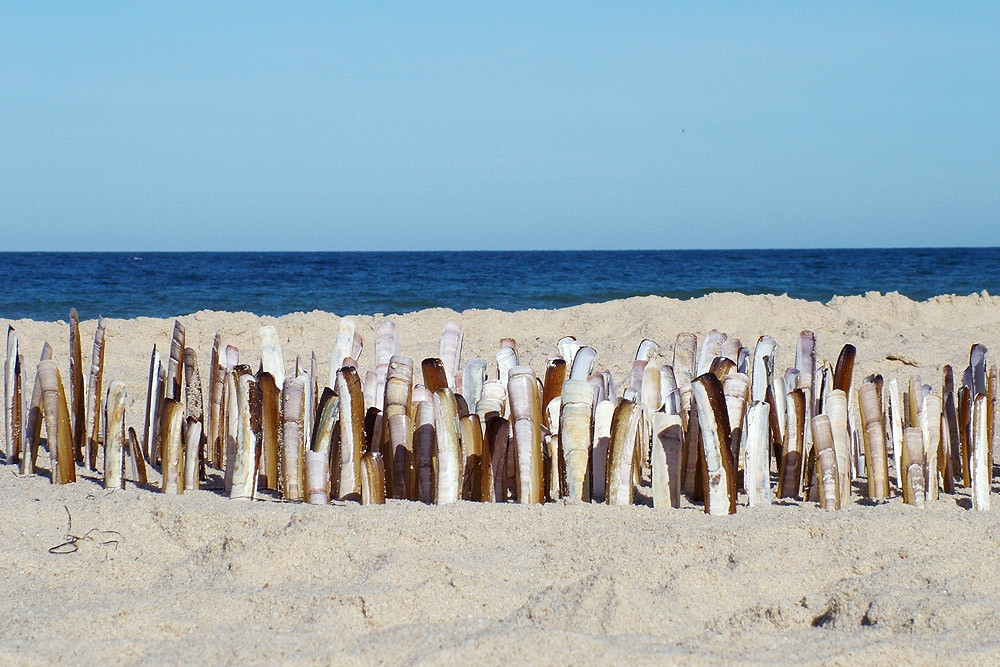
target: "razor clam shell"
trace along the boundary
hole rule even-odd
[[[410,358],[395,354],[389,361],[387,370],[383,412],[387,415],[407,413],[412,399],[413,362]]]
[[[888,399],[889,414],[888,419],[884,419],[885,430],[893,451],[893,460],[897,478],[897,484],[902,491],[902,486],[901,457],[904,446],[903,437],[903,424],[902,420],[903,404],[896,379],[891,379],[888,385]]]
[[[285,377],[285,368],[283,356],[276,327],[268,325],[260,328],[258,332],[261,348],[261,369],[265,372],[271,374],[278,385],[283,385]]]
[[[571,367],[570,375],[570,379],[581,380],[585,380],[590,377],[593,371],[597,355],[596,351],[593,347],[587,346],[583,346],[577,351]]]
[[[560,443],[565,466],[566,480],[566,495],[570,498],[583,501],[589,501],[591,496],[588,475],[590,467],[590,456],[594,438],[593,411],[594,392],[589,382],[569,379],[563,384],[561,397],[559,397],[560,409],[558,422]]]
[[[103,371],[105,356],[105,344],[106,324],[103,317],[99,317],[94,339],[90,370],[88,376],[88,390],[87,413],[90,417],[87,441],[87,461],[91,470],[96,470],[97,462],[97,455],[101,440],[102,432],[102,421]]]
[[[672,367],[668,365],[664,365],[660,367],[660,389],[661,395],[660,399],[665,413],[672,414],[680,414],[680,395],[676,383],[676,379]]]
[[[413,447],[413,432],[412,423],[407,413],[388,415],[387,422],[388,442],[393,451],[393,497],[403,499],[414,499],[416,486],[416,471]]]
[[[805,403],[806,399],[804,390],[799,387],[788,393],[786,405],[787,409],[786,416],[787,422],[781,460],[781,469],[778,498],[798,498],[801,486],[804,457],[804,433]]]
[[[632,402],[623,400],[616,406],[612,420],[608,464],[607,471],[606,498],[605,502],[610,505],[631,505],[634,497],[633,470],[635,456],[634,452],[641,418],[641,408]]]
[[[225,365],[226,373],[230,373],[239,363],[239,351],[237,347],[227,344],[225,348]]]
[[[463,378],[462,394],[470,408],[478,410],[478,404],[482,396],[483,389],[486,378],[487,365],[484,359],[475,358],[467,361],[462,374]]]
[[[864,382],[859,391],[859,400],[866,449],[865,457],[868,497],[874,500],[883,500],[888,498],[889,494],[888,471],[888,463],[884,429],[881,420],[880,399],[877,386],[871,382]]]
[[[507,487],[507,467],[514,464],[508,457],[508,452],[510,437],[509,421],[502,417],[496,416],[486,421],[484,439],[484,452],[488,450],[490,455],[492,489],[483,488],[483,500],[486,501],[488,497],[494,502],[506,502],[508,498]],[[484,486],[486,483],[486,474],[483,478]]]
[[[924,508],[925,493],[924,484],[925,475],[924,470],[924,449],[922,433],[919,427],[907,427],[904,431],[904,438],[903,455],[901,461],[904,472],[902,479],[903,499],[905,503]]]
[[[306,487],[305,501],[316,506],[329,504],[330,500],[329,486],[330,480],[330,463],[329,452],[321,451],[314,451],[309,449],[304,452]]]
[[[366,410],[377,406],[377,373],[373,371],[366,371],[362,387],[362,392],[363,402]]]
[[[705,337],[699,354],[696,375],[699,376],[710,371],[711,365],[716,358],[722,356],[722,346],[727,337],[725,333],[712,329]]]
[[[462,480],[461,495],[462,499],[478,501],[481,499],[482,477],[482,461],[484,446],[484,436],[483,429],[477,414],[467,414],[459,418],[460,434]]]
[[[729,447],[731,433],[722,383],[712,373],[704,373],[692,382],[693,401],[696,408],[701,429],[702,450],[704,454],[705,492],[705,512],[712,515],[722,515],[735,513],[736,509],[735,467]]]
[[[202,424],[192,417],[188,417],[186,421],[186,431],[184,437],[185,454],[184,459],[184,489],[197,489],[199,485],[200,449],[202,430]],[[121,467],[124,468],[124,460]]]
[[[455,376],[461,367],[460,362],[464,333],[464,329],[461,324],[454,322],[447,322],[443,329],[440,344],[440,355],[446,375],[448,387],[455,388]]]
[[[795,368],[798,372],[799,378],[799,387],[807,387],[813,390],[813,380],[816,369],[816,361],[815,350],[816,340],[815,335],[812,331],[804,330],[799,335],[796,346]]]
[[[820,507],[829,510],[835,510],[840,509],[841,505],[840,489],[838,479],[840,475],[831,423],[828,415],[820,414],[813,418],[813,432],[815,440],[817,465],[819,469],[820,497]]]
[[[987,372],[986,374],[988,352],[986,346],[978,343],[971,346],[969,368],[971,372],[971,383],[969,386],[974,397],[980,394],[986,395],[987,391]]]
[[[434,502],[434,490],[435,482],[434,478],[433,459],[436,448],[435,417],[433,395],[430,401],[418,401],[415,413],[415,425],[413,438],[416,474],[416,495],[414,499],[427,504]]]
[[[505,416],[506,412],[507,393],[504,384],[496,380],[484,382],[481,398],[476,404],[476,411],[481,420],[485,422],[489,420],[491,416]]]
[[[591,459],[591,497],[594,502],[605,502],[607,495],[607,467],[610,454],[610,442],[613,417],[615,410],[615,402],[606,399],[596,402],[594,412],[594,422],[593,443]]]
[[[106,417],[104,424],[105,431],[103,437],[105,445],[104,452],[104,488],[124,488],[125,482],[125,466],[124,453],[126,445],[125,414],[126,384],[120,381],[113,381],[109,387],[106,404]]]
[[[641,381],[640,398],[640,402],[648,408],[650,412],[658,412],[663,406],[661,384],[661,374],[660,369],[656,364],[649,363],[644,367]]]
[[[830,391],[826,398],[824,413],[828,415],[831,427],[835,454],[837,459],[838,481],[838,487],[840,503],[847,502],[851,494],[850,471],[850,463],[851,437],[848,427],[848,399],[844,390],[836,389]]]
[[[518,365],[517,356],[516,352],[513,348],[505,347],[500,347],[496,353],[496,357],[498,372],[498,378],[501,384],[506,387],[510,370]]]
[[[378,326],[376,330],[375,343],[375,362],[376,366],[390,363],[392,358],[400,354],[398,331],[396,324],[390,320],[383,320]]]
[[[736,372],[736,363],[725,357],[719,356],[712,361],[707,372],[711,373],[721,380],[722,380],[728,375]]]
[[[784,377],[775,373],[772,377],[770,402],[778,428],[778,437],[775,442],[783,442],[786,428],[787,396],[788,391],[786,388]]]
[[[281,428],[280,403],[281,398],[277,383],[269,373],[263,372],[258,375],[258,387],[261,403],[261,434],[262,466],[264,470],[265,488],[272,490],[278,490],[280,486],[279,473],[279,436]]]
[[[256,464],[256,452],[257,444],[252,423],[251,405],[253,386],[257,382],[250,373],[240,376],[237,389],[238,425],[236,436],[236,448],[235,455],[232,465],[232,480],[229,496],[233,499],[253,499],[255,490]]]
[[[185,390],[185,399],[186,417],[194,419],[204,425],[203,395],[197,355],[193,348],[188,347],[184,349],[183,367]]]
[[[163,401],[163,413],[161,421],[162,465],[162,483],[161,487],[164,494],[173,495],[183,493],[183,451],[182,442],[183,406],[179,400],[168,398]]]
[[[432,394],[441,388],[446,388],[450,386],[446,372],[441,358],[425,358],[421,363],[421,367],[424,384]]]
[[[165,390],[165,397],[179,401],[182,400],[182,392],[183,354],[185,347],[186,330],[184,326],[179,320],[175,320],[172,335],[167,367]]]
[[[222,379],[219,375],[225,373],[221,356],[223,351],[221,333],[217,332],[214,337],[210,356],[208,390],[209,408],[205,415],[205,427],[207,440],[206,457],[208,463],[213,466],[218,467],[217,452],[218,423],[221,409],[221,397]]]
[[[748,496],[748,504],[752,507],[772,504],[773,500],[769,474],[770,460],[770,440],[769,436],[770,406],[767,402],[756,401],[751,404],[747,412],[746,441],[747,452],[744,478]]]
[[[749,374],[750,350],[746,346],[740,348],[736,361],[737,367],[737,372]]]
[[[960,449],[960,459],[962,475],[962,484],[966,487],[972,487],[972,482],[971,464],[973,446],[972,441],[972,433],[974,429],[973,410],[974,405],[971,390],[966,385],[958,389],[957,406],[957,415]]]
[[[751,381],[751,401],[757,402],[765,400],[767,389],[771,385],[774,374],[774,362],[777,352],[777,343],[771,336],[763,335],[758,340],[754,350]]]
[[[18,455],[19,444],[16,437],[15,388],[17,377],[18,338],[15,329],[9,325],[7,335],[7,353],[4,364],[4,408],[6,455],[8,462],[14,462]]]
[[[282,407],[282,459],[280,468],[282,496],[285,500],[300,501],[304,499],[305,490],[302,483],[305,474],[304,469],[305,433],[303,421],[304,419],[307,378],[303,376],[286,378],[281,395]]]
[[[643,339],[638,346],[635,358],[636,361],[651,361],[657,357],[659,353],[659,345],[654,341],[650,339]]]
[[[582,346],[574,336],[564,336],[557,341],[557,348],[560,354],[566,363],[567,369],[572,369],[576,354]]]
[[[461,482],[462,467],[457,405],[452,390],[447,387],[440,387],[434,394],[433,400],[434,418],[434,427],[436,438],[436,469],[434,477],[434,502],[439,505],[459,501],[462,487]]]
[[[541,412],[541,397],[537,381],[530,367],[517,367],[511,370],[508,385],[508,392],[513,434],[516,451],[517,500],[521,503],[538,503],[543,502]]]
[[[543,411],[543,426],[548,434],[557,436],[561,433],[560,420],[560,416],[562,409],[562,400],[561,396],[557,396],[551,400]],[[592,388],[588,382],[588,387],[593,395]]]
[[[561,358],[551,358],[550,356],[546,363],[542,393],[542,410],[547,414],[548,407],[553,399],[561,395],[567,376],[567,366],[565,361]],[[554,424],[547,418],[544,423],[550,427]]]
[[[842,349],[839,355],[834,376],[834,389],[840,389],[850,396],[850,390],[853,383],[853,376],[857,349],[852,344],[845,344]]]
[[[57,366],[53,360],[43,360],[37,366],[38,380],[42,390],[42,404],[44,420],[51,460],[53,483],[62,484],[76,481],[76,474],[71,425],[65,391]]]
[[[328,386],[332,388],[336,387],[337,373],[344,365],[346,358],[355,358],[353,350],[356,331],[355,323],[347,318],[340,318],[332,349]]]
[[[25,475],[35,474],[38,450],[41,438],[41,431],[43,422],[42,403],[42,387],[39,381],[39,376],[36,368],[36,375],[30,401],[28,405],[26,424],[23,441],[24,447],[20,464],[20,474]],[[44,343],[39,361],[51,360],[52,350],[50,344]]]
[[[132,461],[133,475],[133,479],[141,484],[148,484],[148,479],[146,467],[146,462],[140,447],[138,437],[133,427],[129,427],[127,431],[128,435],[129,453]]]
[[[924,396],[921,414],[921,427],[924,446],[926,481],[925,488],[927,501],[936,501],[939,497],[939,453],[941,442],[941,428],[942,414],[940,397],[933,395]]]
[[[333,476],[336,481],[335,496],[338,500],[360,501],[361,486],[361,458],[364,445],[364,431],[365,407],[361,382],[355,369],[345,366],[338,373],[336,379],[340,410],[340,457],[335,463],[335,472]]]
[[[736,338],[731,338],[727,337],[723,342],[720,349],[720,356],[728,359],[733,362],[734,366],[739,364],[740,350],[743,348],[740,340]]]
[[[69,335],[70,356],[69,373],[69,410],[71,422],[74,455],[77,462],[83,462],[86,439],[86,404],[84,382],[79,318],[75,308],[70,308]]]
[[[652,467],[652,498],[654,508],[667,507],[680,508],[680,472],[684,436],[682,422],[679,414],[655,413],[653,417],[653,446],[651,459]]]
[[[377,452],[368,452],[362,458],[362,481],[361,505],[382,504],[386,503],[385,467],[381,454]]]
[[[975,397],[972,410],[972,432],[971,461],[972,493],[973,509],[979,511],[986,511],[990,509],[990,484],[991,480],[988,444],[986,396],[980,394]]]

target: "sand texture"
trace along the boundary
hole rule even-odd
[[[770,507],[749,508],[742,494],[736,515],[713,518],[685,498],[680,509],[556,502],[540,506],[494,505],[466,502],[441,507],[391,499],[386,506],[312,506],[269,498],[253,502],[229,500],[217,488],[163,496],[154,472],[148,486],[105,491],[97,475],[79,468],[80,482],[61,487],[49,484],[47,454],[41,454],[39,475],[20,478],[14,465],[0,465],[0,612],[0,663],[123,663],[488,664],[707,663],[764,663],[996,664],[1000,659],[1000,500],[991,512],[972,512],[967,488],[918,510],[895,497],[881,506],[865,503],[857,493],[839,513],[820,510],[814,502],[782,501]],[[985,294],[915,302],[897,294],[836,298],[825,305],[778,296],[719,294],[686,301],[647,296],[553,311],[517,312],[428,310],[392,318],[399,328],[402,353],[418,361],[437,354],[441,329],[450,320],[465,325],[463,359],[483,357],[493,373],[499,338],[516,338],[520,359],[540,374],[559,337],[570,334],[598,349],[597,367],[610,369],[621,391],[642,337],[660,342],[660,363],[670,363],[675,335],[718,328],[751,348],[762,333],[778,340],[780,370],[793,363],[795,338],[801,329],[816,331],[818,358],[834,361],[845,342],[857,346],[856,379],[877,372],[906,384],[913,373],[940,388],[942,365],[952,364],[960,378],[973,342],[1000,351],[1000,299]],[[206,381],[211,340],[218,330],[254,369],[259,362],[258,328],[271,323],[279,332],[287,370],[316,350],[325,380],[339,315],[312,311],[274,318],[242,313],[202,312],[181,316]],[[173,319],[108,320],[105,379],[127,382],[127,423],[141,431],[150,351],[154,343],[167,354]],[[69,366],[66,322],[0,321],[14,326],[30,369],[48,340],[63,374]],[[373,367],[374,327],[383,317],[353,317],[366,345],[359,361],[362,372]],[[85,368],[89,363],[96,320],[81,322]]]

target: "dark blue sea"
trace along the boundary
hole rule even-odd
[[[239,310],[275,316],[298,311],[324,310],[338,314],[398,314],[436,306],[455,309],[490,308],[509,311],[531,308],[554,308],[642,295],[659,295],[685,299],[716,292],[736,291],[752,294],[781,294],[824,302],[833,296],[896,291],[919,300],[944,293],[964,295],[984,290],[1000,295],[1000,248],[900,249],[716,250],[465,252],[64,253],[0,253],[0,318],[66,319],[70,306],[78,309],[81,317],[171,317],[204,309]]]

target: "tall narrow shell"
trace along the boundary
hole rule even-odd
[[[511,371],[508,383],[508,392],[516,455],[517,491],[518,503],[538,503],[543,502],[541,414],[541,397],[537,381],[529,367],[518,367]],[[580,358],[581,351],[576,358]]]
[[[103,372],[105,353],[105,342],[106,324],[104,318],[100,316],[95,333],[90,370],[88,376],[88,390],[87,413],[90,417],[86,451],[86,458],[89,466],[92,470],[96,470],[97,462],[97,456],[102,436],[102,420]]]
[[[838,464],[833,433],[829,416],[824,413],[813,418],[813,425],[812,429],[816,451],[816,457],[820,478],[820,507],[829,510],[835,510],[840,509],[841,505]]]
[[[189,416],[186,421],[187,427],[184,436],[184,480],[183,484],[185,489],[197,489],[199,485],[200,462],[201,454],[200,448],[202,433],[202,423]]]
[[[160,439],[163,449],[161,457],[162,463],[162,493],[170,495],[182,494],[184,490],[183,481],[183,448],[182,441],[183,407],[179,400],[169,398],[164,400]]]
[[[577,380],[586,380],[592,374],[597,355],[596,350],[592,347],[588,346],[584,346],[577,351],[570,372],[570,378]]]
[[[4,364],[4,408],[6,455],[8,461],[12,462],[17,460],[21,446],[18,436],[20,425],[17,413],[19,403],[15,397],[15,387],[19,375],[17,367],[18,349],[18,337],[13,327],[9,325],[7,335],[7,354]]]
[[[942,406],[940,397],[936,395],[926,395],[923,400],[923,407],[921,411],[921,428],[924,446],[924,455],[926,463],[926,481],[925,488],[927,501],[937,501],[939,496],[939,454],[941,439]]]
[[[834,388],[844,391],[846,395],[850,395],[850,391],[853,381],[853,376],[856,354],[856,348],[850,344],[845,344],[840,353],[837,363],[834,378]]]
[[[414,453],[416,473],[416,487],[413,499],[425,503],[434,503],[434,488],[435,484],[433,463],[434,453],[436,449],[435,414],[433,396],[431,401],[419,401],[415,412],[414,447]]]
[[[126,386],[124,382],[113,381],[109,387],[106,405],[105,431],[103,437],[105,445],[104,468],[104,485],[105,489],[116,488],[124,488],[125,478],[125,467],[124,452],[126,447],[125,412]]]
[[[400,354],[398,331],[396,324],[390,320],[384,320],[378,324],[376,331],[375,354],[375,360],[376,366],[380,366],[384,364],[389,364],[392,357]]]
[[[583,501],[590,499],[588,472],[590,465],[590,453],[593,442],[593,425],[592,418],[594,393],[588,381],[570,379],[563,384],[560,405],[559,431],[560,443],[565,463],[567,492],[569,498]]]
[[[285,377],[285,369],[283,355],[277,331],[274,326],[267,325],[260,328],[258,332],[261,348],[261,369],[273,377],[277,385],[283,385]]]
[[[224,376],[225,372],[223,354],[224,356],[222,337],[221,332],[217,332],[214,337],[211,350],[209,371],[208,394],[209,408],[205,415],[205,427],[207,444],[206,451],[206,459],[209,465],[218,467],[218,434],[222,400],[221,391],[224,384]]]
[[[875,500],[882,500],[887,499],[889,494],[888,473],[888,461],[877,386],[871,382],[865,382],[861,387],[859,393],[859,401],[864,432],[866,474],[868,491],[868,497]]]
[[[754,350],[751,382],[751,401],[763,401],[774,374],[774,360],[777,350],[777,344],[772,337],[764,335],[759,338]]]
[[[767,402],[755,401],[751,405],[747,413],[747,451],[745,473],[745,484],[748,494],[748,502],[751,507],[768,505],[773,502],[769,473],[770,452],[769,425],[770,406]]]
[[[433,402],[434,410],[434,423],[436,439],[436,460],[435,491],[434,495],[436,504],[446,504],[459,500],[461,491],[461,454],[457,405],[452,391],[447,387],[440,387],[434,394]]]
[[[413,429],[409,415],[405,413],[389,415],[387,421],[388,442],[393,452],[393,497],[404,499],[414,499],[416,490],[416,470],[413,446]]]
[[[62,484],[77,481],[73,448],[72,431],[64,387],[55,361],[43,360],[37,366],[38,380],[42,390],[42,404],[49,449],[52,460],[52,482]]]
[[[552,400],[562,394],[564,384],[567,377],[567,366],[564,359],[556,357],[551,357],[547,360],[543,383],[542,398],[542,408],[544,413]]]
[[[361,496],[361,505],[386,504],[386,493],[383,458],[379,452],[370,452],[363,455],[362,459]]]
[[[72,427],[74,456],[77,461],[83,461],[86,438],[86,411],[84,387],[82,353],[78,314],[75,308],[70,309],[70,324],[69,341],[70,349],[69,408]]]
[[[281,470],[282,496],[287,500],[299,501],[304,499],[304,490],[302,484],[304,473],[304,406],[307,378],[303,376],[286,379],[282,393],[282,461]]]
[[[653,507],[680,507],[680,470],[684,437],[681,417],[677,414],[655,413],[653,417],[652,481]]]
[[[594,414],[594,431],[591,461],[591,496],[594,502],[606,502],[607,467],[610,454],[610,446],[613,418],[616,406],[613,401],[605,399],[598,402],[595,407]]]
[[[634,453],[641,417],[641,409],[633,402],[622,400],[615,409],[612,420],[607,471],[606,496],[605,502],[610,505],[627,505],[632,504],[634,497],[633,475]]]
[[[455,388],[455,377],[460,368],[460,363],[464,330],[461,324],[453,322],[447,322],[443,329],[440,344],[440,356],[447,379],[447,387]]]
[[[364,427],[365,410],[361,382],[355,369],[345,366],[337,376],[337,392],[340,402],[340,454],[335,477],[338,481],[336,488],[336,499],[359,501],[361,490],[361,458],[364,445]]]
[[[557,348],[560,354],[566,363],[567,369],[571,371],[575,357],[581,345],[574,336],[564,336],[557,341]]]
[[[903,404],[896,378],[889,381],[888,390],[889,418],[886,424],[886,432],[892,445],[893,451],[894,468],[897,476],[897,483],[902,490],[903,486],[902,481],[904,476],[901,467],[901,458],[904,447],[902,413],[903,415]]]
[[[441,358],[425,358],[421,363],[421,367],[424,384],[432,394],[441,388],[446,388],[450,386],[445,368]]]
[[[835,453],[837,461],[838,481],[838,491],[839,505],[847,502],[850,497],[851,490],[850,477],[850,434],[848,428],[848,401],[844,389],[834,389],[826,396],[825,411],[829,418],[831,427]]]
[[[735,468],[729,445],[731,434],[722,383],[712,373],[704,373],[692,382],[693,400],[698,413],[704,457],[705,493],[705,512],[714,515],[722,515],[736,513],[736,497]]]
[[[328,387],[336,387],[337,373],[343,366],[346,358],[354,358],[353,351],[354,341],[356,332],[354,322],[347,318],[342,318],[339,322],[331,355],[331,361]]]
[[[203,396],[197,354],[193,348],[187,347],[184,351],[184,371],[186,415],[188,419],[193,420],[199,423],[198,442],[195,450],[198,454],[196,461],[189,463],[200,470],[202,464],[201,455],[201,442],[204,426]]]
[[[42,402],[42,387],[39,379],[39,375],[36,368],[35,380],[27,412],[27,418],[23,440],[24,446],[20,464],[20,474],[25,475],[34,474],[37,458],[38,449],[41,438],[41,428],[43,423]],[[40,361],[50,360],[52,356],[52,347],[46,342],[41,353]]]
[[[506,387],[510,370],[518,365],[516,349],[507,347],[500,347],[496,354],[496,358],[498,370],[498,378],[501,384]]]
[[[804,431],[803,425],[805,417],[805,392],[801,389],[796,389],[788,394],[787,409],[786,415],[787,421],[781,466],[781,472],[778,494],[779,498],[794,498],[798,497],[801,484],[803,461]]]
[[[713,328],[705,337],[698,359],[697,370],[697,375],[708,373],[715,358],[722,356],[722,344],[727,338],[726,334]]]
[[[484,384],[486,380],[486,363],[483,359],[475,358],[467,361],[463,371],[463,381],[462,394],[465,399],[467,404],[472,410],[476,410],[483,391]]]
[[[158,438],[160,431],[159,425],[160,419],[160,413],[163,397],[163,389],[162,366],[159,352],[154,344],[151,356],[147,388],[147,399],[145,415],[144,438],[143,446],[147,459],[155,463],[158,458],[159,446]]]
[[[331,456],[331,448],[334,431],[339,414],[339,401],[330,389],[326,387],[320,400],[320,408],[310,446],[305,453],[306,499],[309,504],[328,504],[330,500],[330,490],[331,482],[329,465]]]
[[[462,481],[461,499],[479,501],[481,497],[482,481],[482,460],[484,445],[484,433],[477,414],[467,414],[459,418],[460,432]]]
[[[972,497],[974,510],[985,511],[990,509],[990,478],[987,424],[986,397],[981,394],[974,398],[972,413],[972,450],[971,454]]]
[[[977,343],[971,346],[970,353],[970,361],[969,368],[971,372],[971,383],[969,386],[974,397],[980,394],[986,395],[987,391],[987,356],[988,352],[986,346],[979,343]]]
[[[186,329],[179,320],[175,320],[172,335],[166,376],[165,397],[180,401],[182,400],[182,390],[183,356],[185,347]]]
[[[148,484],[148,478],[145,459],[140,446],[138,437],[134,428],[129,426],[127,433],[129,448],[129,453],[132,463],[133,479],[141,484]]]
[[[232,462],[232,483],[230,491],[230,498],[237,499],[253,499],[255,491],[256,465],[256,451],[257,445],[251,418],[251,394],[256,381],[251,374],[245,374],[239,378],[237,404],[238,408],[238,426],[235,457]]]
[[[279,471],[279,436],[282,427],[280,412],[280,392],[274,378],[268,373],[263,372],[258,375],[258,386],[261,402],[261,454],[265,488],[276,491],[280,488]]]
[[[923,457],[924,453],[923,440],[921,430],[917,427],[908,427],[904,430],[903,451],[901,457],[901,463],[903,472],[901,482],[904,503],[924,507],[925,493],[924,482],[925,478]]]
[[[490,454],[492,491],[484,486],[483,490],[483,501],[506,502],[508,497],[507,488],[507,466],[512,465],[507,456],[509,441],[509,423],[504,417],[494,416],[486,424],[484,442],[484,454],[487,450]],[[484,485],[487,481],[484,474]]]

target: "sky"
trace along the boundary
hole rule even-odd
[[[0,250],[356,250],[1000,246],[1000,2],[756,3],[329,2],[247,3],[16,3],[0,0]]]

